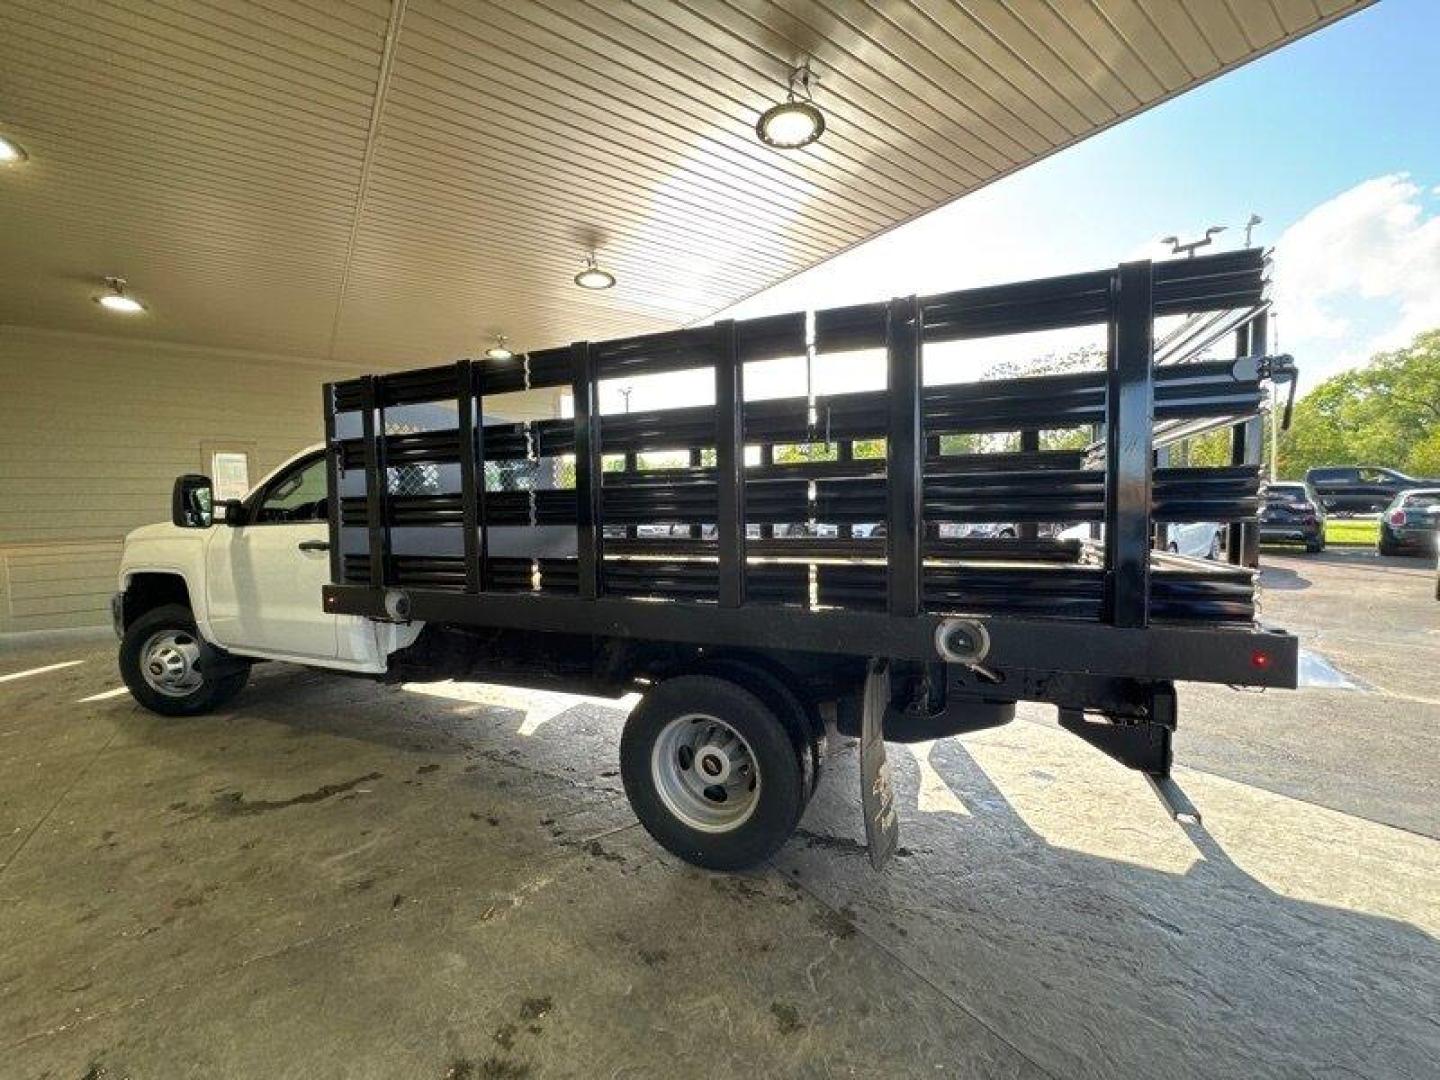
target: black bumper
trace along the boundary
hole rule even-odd
[[[1303,543],[1312,544],[1321,542],[1323,535],[1323,529],[1316,525],[1306,525],[1276,524],[1261,524],[1259,532],[1261,543]]]

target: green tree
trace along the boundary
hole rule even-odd
[[[1375,355],[1365,366],[1336,375],[1320,384],[1296,404],[1291,428],[1279,440],[1279,473],[1284,478],[1300,478],[1311,467],[1340,464],[1365,464],[1387,466],[1417,475],[1440,476],[1440,329],[1419,334],[1407,348]]]

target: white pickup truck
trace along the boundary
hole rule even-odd
[[[119,669],[134,698],[150,710],[169,715],[193,715],[218,707],[244,688],[252,660],[277,660],[356,673],[384,673],[389,654],[414,642],[422,624],[401,625],[327,612],[322,603],[322,588],[329,580],[326,469],[323,448],[316,445],[293,456],[256,485],[246,497],[212,510],[209,483],[177,484],[171,522],[141,527],[126,536],[112,613],[121,644]]]

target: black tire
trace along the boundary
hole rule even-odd
[[[1305,547],[1306,553],[1314,554],[1323,553],[1325,545],[1323,540],[1313,542],[1307,542]]]
[[[628,800],[639,821],[657,842],[684,861],[706,869],[728,871],[752,867],[774,854],[794,832],[805,806],[805,781],[801,761],[785,725],[757,694],[731,681],[708,675],[681,675],[665,681],[649,691],[628,718],[621,738],[620,769]],[[744,820],[722,831],[707,831],[693,827],[670,809],[658,788],[651,762],[655,746],[672,722],[692,714],[715,717],[739,734],[752,752],[758,777],[754,806]]]
[[[209,712],[235,697],[245,687],[249,674],[249,664],[231,657],[207,643],[200,637],[190,608],[180,605],[165,605],[144,613],[127,627],[119,651],[119,669],[125,683],[135,700],[150,711],[167,716],[194,716]],[[161,692],[148,682],[141,666],[143,660],[142,651],[152,637],[172,630],[181,642],[194,642],[199,655],[193,666],[201,680],[191,692],[172,695]]]
[[[722,657],[711,660],[695,673],[712,675],[740,685],[757,695],[784,725],[794,747],[801,765],[806,804],[812,798],[818,786],[823,766],[825,729],[823,724],[781,677],[759,664],[742,657]]]

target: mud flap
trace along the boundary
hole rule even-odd
[[[862,804],[869,856],[873,869],[883,869],[898,848],[899,827],[883,733],[883,722],[890,699],[890,674],[888,660],[870,660],[863,696],[860,753],[860,767],[862,783]]]

